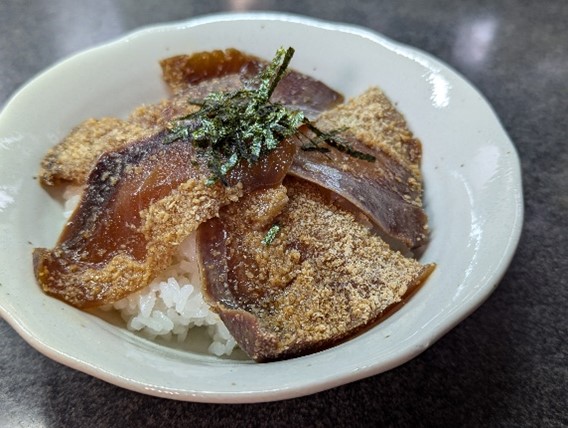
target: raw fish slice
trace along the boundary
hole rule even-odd
[[[424,281],[433,269],[433,265],[423,265],[396,252],[365,226],[356,221],[355,217],[322,194],[318,186],[288,176],[284,182],[288,194],[279,189],[255,192],[222,209],[220,216],[201,225],[197,233],[198,251],[206,299],[217,312],[241,348],[253,359],[260,362],[293,357],[320,350],[333,345],[370,326]],[[273,223],[280,225],[280,232],[271,244],[262,242]]]
[[[62,183],[74,185],[83,185],[86,181],[90,171],[101,154],[106,151],[118,149],[133,141],[149,135],[148,128],[116,118],[108,117],[99,119],[89,119],[76,126],[65,139],[50,149],[42,160],[39,175],[40,182],[46,186],[55,186]]]
[[[329,132],[341,130],[339,134],[356,150],[371,154],[376,158],[375,163],[359,159],[334,149],[327,153],[299,150],[289,174],[315,183],[340,195],[369,218],[386,240],[397,249],[413,249],[426,244],[428,235],[427,218],[422,206],[422,179],[420,171],[421,145],[409,130],[404,119],[380,90],[373,88],[348,102],[323,113],[314,123],[319,129]]]

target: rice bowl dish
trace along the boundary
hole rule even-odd
[[[522,217],[522,201],[518,160],[513,147],[487,104],[471,86],[443,64],[422,53],[365,30],[289,16],[259,14],[220,16],[143,31],[122,41],[94,50],[57,66],[25,88],[6,107],[0,116],[0,127],[6,137],[1,176],[4,191],[12,200],[0,214],[0,222],[6,244],[1,255],[6,262],[0,267],[0,308],[3,317],[31,344],[51,358],[112,383],[147,394],[192,401],[215,402],[251,402],[281,399],[308,394],[388,370],[420,353],[480,305],[493,290],[511,258],[518,239]],[[403,309],[376,328],[339,347],[310,356],[268,365],[255,365],[232,359],[212,359],[194,351],[182,353],[150,344],[90,314],[75,310],[45,295],[35,286],[32,271],[15,271],[14,266],[29,266],[31,245],[51,245],[57,234],[52,225],[61,223],[61,206],[41,193],[32,177],[45,150],[83,117],[98,116],[110,112],[120,116],[136,105],[163,97],[159,84],[147,87],[144,93],[132,93],[121,104],[110,108],[105,94],[113,93],[117,81],[138,89],[156,75],[155,68],[143,66],[164,56],[164,45],[173,50],[187,51],[187,39],[211,40],[201,48],[213,48],[222,42],[213,36],[230,30],[243,35],[238,46],[267,57],[281,41],[268,38],[266,30],[288,34],[291,45],[301,40],[310,54],[299,57],[300,68],[308,72],[318,69],[316,74],[341,89],[347,96],[353,96],[377,79],[362,67],[350,81],[344,81],[345,70],[329,67],[316,46],[324,40],[335,45],[348,64],[357,64],[360,57],[379,69],[384,60],[393,65],[394,73],[385,68],[381,82],[421,136],[432,143],[425,151],[426,202],[435,234],[423,260],[437,260],[440,269],[433,277],[427,293],[418,292]],[[86,99],[89,108],[71,104],[78,87],[85,87],[79,76],[96,76],[88,81],[95,90]],[[42,108],[38,100],[59,99],[68,99],[74,113],[67,111],[65,121],[54,108]],[[432,75],[448,83],[451,90],[443,97],[432,98]],[[450,128],[431,125],[460,123],[461,143],[459,153],[450,143],[454,139]],[[128,56],[128,64],[139,64],[137,76],[120,77],[119,69],[130,69],[120,61]],[[23,110],[37,119],[24,125],[17,120]],[[22,152],[16,144],[24,138],[37,143]],[[117,65],[110,78],[103,65],[110,60]],[[403,74],[408,83],[403,89],[396,83]],[[40,316],[42,307],[50,309],[50,319]],[[440,198],[442,187],[451,206]],[[21,179],[24,169],[29,175],[29,182]],[[32,214],[41,210],[45,214],[38,219]],[[467,121],[461,112],[468,110]],[[501,202],[493,204],[498,194]]]

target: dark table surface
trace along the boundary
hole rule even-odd
[[[26,344],[6,322],[0,319],[0,427],[159,426],[299,426],[304,425],[339,426],[568,426],[567,283],[568,177],[568,1],[560,0],[545,1],[395,1],[335,0],[305,2],[257,0],[160,1],[116,0],[81,1],[71,0],[0,0],[0,106],[31,77],[60,59],[81,50],[112,39],[143,25],[191,18],[208,13],[236,10],[267,10],[288,12],[364,26],[438,57],[466,76],[489,100],[517,148],[522,164],[525,205],[525,221],[518,251],[497,290],[481,308],[417,358],[389,372],[314,395],[280,402],[249,405],[213,405],[171,401],[127,391],[51,361]],[[459,51],[459,43],[476,43],[473,27],[491,27],[480,36],[485,47],[480,61],[469,61]]]

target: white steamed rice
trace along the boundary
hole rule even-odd
[[[181,245],[172,265],[159,275],[146,287],[110,305],[106,306],[102,309],[118,311],[125,322],[128,330],[138,332],[151,339],[159,337],[166,340],[191,341],[191,330],[196,327],[205,327],[211,341],[207,351],[217,356],[230,355],[236,346],[235,341],[217,314],[211,311],[209,306],[203,299],[195,250],[195,234],[191,234]],[[63,195],[65,200],[64,214],[67,218],[72,212],[80,198],[81,189],[69,187]]]

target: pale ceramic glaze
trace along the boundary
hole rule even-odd
[[[143,393],[181,400],[208,402],[253,402],[283,399],[309,394],[389,370],[421,353],[473,311],[492,293],[508,266],[518,242],[523,215],[520,170],[516,151],[488,103],[469,83],[441,62],[415,49],[403,46],[365,29],[279,14],[228,14],[143,29],[118,40],[76,55],[43,72],[14,95],[0,115],[0,313],[34,348],[57,361],[117,385]],[[427,282],[398,312],[367,332],[327,351],[281,362],[258,364],[240,359],[218,359],[190,347],[183,349],[150,342],[117,325],[48,297],[35,284],[31,256],[33,247],[53,247],[63,224],[62,207],[41,188],[34,177],[44,152],[86,117],[125,116],[137,105],[157,101],[168,94],[160,78],[159,60],[172,55],[219,48],[234,47],[270,59],[279,46],[292,46],[297,49],[291,66],[317,78],[351,98],[372,85],[380,86],[405,115],[413,132],[422,140],[426,209],[430,218],[431,242],[420,260],[437,263],[437,268]]]

